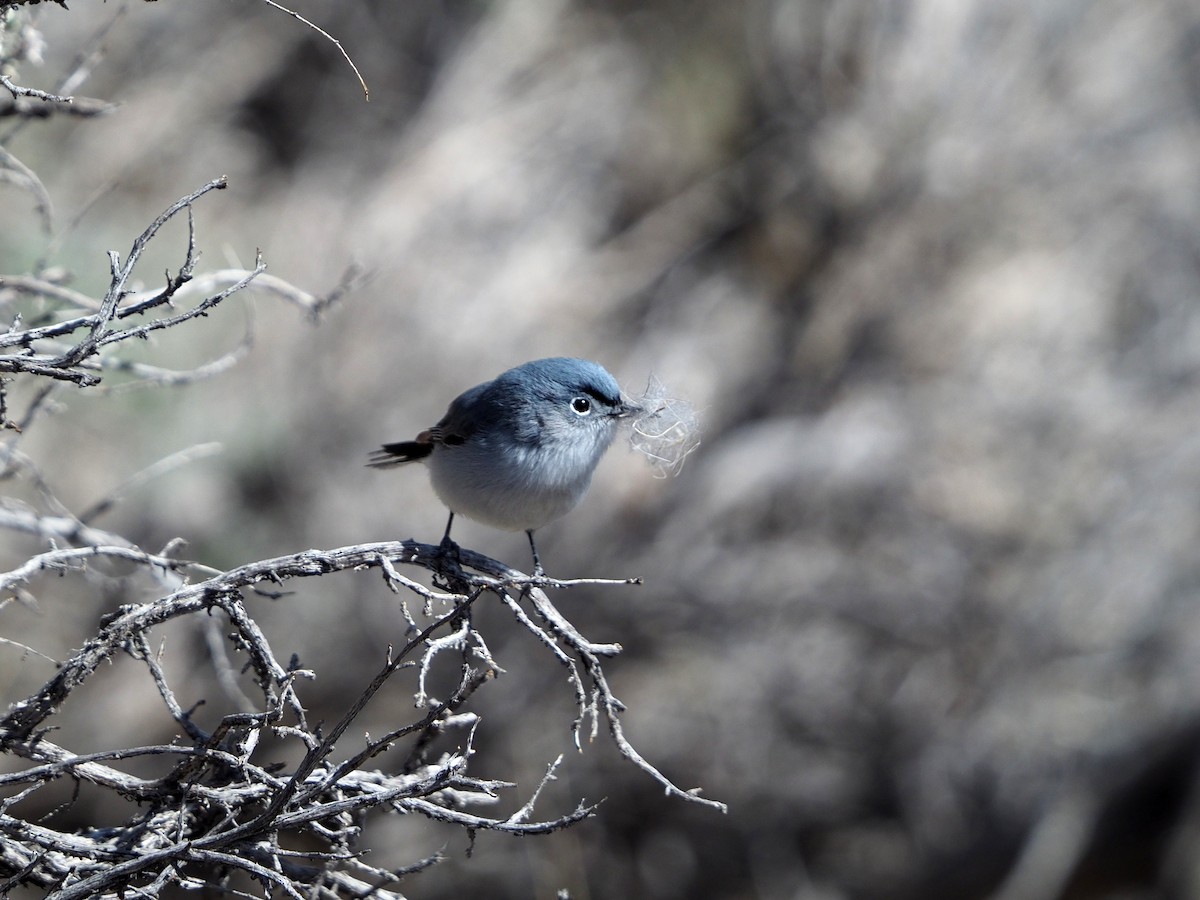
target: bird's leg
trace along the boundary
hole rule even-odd
[[[526,533],[528,537],[532,553],[534,564],[533,577],[542,577],[545,573],[541,564],[534,540],[534,533],[533,529],[527,529]]]
[[[450,534],[455,514],[451,510],[445,532],[439,544],[434,558],[433,583],[435,587],[465,597],[471,590],[470,578],[463,571],[459,545],[451,539]]]
[[[459,561],[459,546],[451,539],[450,534],[452,525],[455,515],[451,510],[448,520],[445,532],[439,544],[439,553],[444,557],[450,558],[457,564]]]

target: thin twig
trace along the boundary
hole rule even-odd
[[[112,489],[102,498],[94,503],[78,516],[79,521],[86,524],[108,511],[124,496],[151,481],[196,461],[219,454],[223,449],[221,443],[210,442],[191,446],[162,458],[131,476]]]
[[[353,71],[363,91],[365,100],[369,102],[369,89],[357,66],[342,45],[341,42],[312,22],[296,12],[272,0],[262,0],[268,5],[296,19],[335,45]]]

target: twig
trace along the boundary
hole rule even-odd
[[[511,815],[506,821],[513,824],[523,822],[529,819],[541,793],[547,784],[555,778],[555,773],[563,761],[561,753],[547,768],[544,775],[528,801],[518,810]]]
[[[222,451],[222,445],[216,442],[210,442],[191,446],[166,456],[129,477],[114,488],[104,497],[94,503],[78,516],[79,521],[86,524],[108,511],[125,495],[160,477],[198,460],[214,456]]]
[[[53,216],[53,208],[49,193],[36,174],[15,156],[9,152],[0,143],[0,176],[7,174],[11,176],[7,179],[29,191],[33,197],[36,209],[41,219],[43,230],[48,233],[52,230]]]
[[[74,307],[98,311],[101,305],[91,297],[56,283],[29,276],[8,276],[0,276],[0,302],[4,302],[21,293],[56,300]],[[11,296],[6,296],[6,292],[11,292]]]
[[[16,85],[8,75],[0,72],[0,85],[4,86],[14,97],[28,97],[52,103],[70,104],[74,102],[74,97],[53,94],[39,90]]]
[[[7,89],[13,97],[13,104],[9,109],[2,111],[0,115],[17,115],[28,118],[38,118],[45,117],[56,111],[79,117],[90,117],[107,114],[115,109],[115,105],[98,99],[53,93],[16,84],[9,75],[0,71],[0,85]],[[25,100],[41,101],[39,105],[35,106],[21,102]]]
[[[8,591],[19,585],[26,583],[39,573],[49,571],[62,571],[86,560],[101,557],[120,559],[172,571],[187,567],[188,563],[179,560],[153,555],[137,549],[123,546],[90,546],[76,549],[58,549],[35,555],[20,567],[5,573],[0,573],[0,591]]]
[[[214,190],[221,190],[227,188],[227,180],[223,177],[211,181],[197,190],[176,201],[160,214],[134,241],[123,265],[115,251],[110,251],[110,267],[112,271],[112,280],[98,312],[88,318],[90,326],[88,336],[68,352],[52,361],[52,365],[63,367],[73,366],[95,353],[105,335],[103,329],[117,314],[118,307],[125,294],[125,286],[145,249],[161,228],[178,213],[189,208],[197,199]]]
[[[0,637],[0,643],[20,649],[24,653],[35,655],[52,663],[58,664],[56,660],[52,657],[25,644],[4,637]]]
[[[354,62],[339,40],[336,39],[317,25],[296,12],[272,0],[262,0],[268,5],[294,18],[313,30],[335,45],[354,72],[363,91],[365,100],[369,101],[369,90],[365,81]]]

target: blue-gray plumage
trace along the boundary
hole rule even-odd
[[[429,467],[434,490],[451,511],[443,541],[447,543],[455,513],[507,530],[523,530],[528,534],[537,574],[542,571],[532,532],[570,511],[584,496],[598,462],[613,441],[619,420],[641,410],[640,406],[622,397],[617,381],[600,365],[583,359],[551,358],[528,362],[466,391],[452,402],[442,420],[410,441],[387,444],[373,453],[368,464],[381,469],[423,460]]]

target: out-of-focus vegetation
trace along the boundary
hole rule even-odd
[[[81,508],[157,458],[197,442],[221,441],[226,452],[133,491],[102,523],[150,548],[183,536],[190,557],[221,567],[302,549],[397,537],[437,540],[445,517],[421,471],[381,474],[362,467],[367,451],[433,423],[455,393],[525,359],[560,353],[597,358],[635,392],[651,372],[704,411],[704,443],[677,480],[657,481],[634,453],[610,453],[585,504],[538,541],[555,575],[645,576],[644,588],[573,594],[563,605],[590,636],[625,646],[610,670],[630,737],[671,779],[729,803],[728,816],[671,799],[599,741],[568,759],[551,794],[607,798],[593,821],[536,841],[486,835],[404,886],[413,897],[681,898],[1184,897],[1200,894],[1200,811],[1193,787],[1200,744],[1200,9],[1193,2],[754,0],[293,3],[343,43],[372,89],[369,104],[335,46],[261,2],[161,2],[38,7],[46,63],[21,70],[21,83],[49,89],[78,53],[105,48],[80,92],[121,104],[100,120],[51,119],[0,143],[40,175],[55,205],[55,258],[91,293],[108,284],[107,248],[124,247],[165,204],[224,173],[231,187],[196,212],[211,265],[250,266],[259,247],[272,273],[315,292],[333,287],[355,260],[374,277],[313,326],[289,308],[259,299],[205,321],[181,347],[165,338],[145,358],[204,358],[255,334],[254,351],[225,376],[173,391],[63,391],[23,445],[71,508]],[[378,577],[320,583],[256,611],[278,642],[322,675],[307,691],[333,708],[368,677],[404,626]],[[501,609],[489,609],[491,651],[508,672],[481,695],[479,749],[536,785],[546,761],[569,748],[571,712],[561,679]],[[0,632],[58,657],[83,641],[108,609],[95,596],[67,588],[0,611]],[[0,272],[24,272],[47,248],[29,194],[0,183]],[[115,677],[78,718],[80,735],[121,724],[147,743],[170,739],[172,721],[141,721]],[[0,684],[9,698],[52,675],[48,662],[0,647]],[[524,539],[464,523],[457,539],[493,556],[525,560]],[[418,858],[440,847],[438,836],[395,820],[384,840]],[[184,669],[206,649],[181,636],[167,656]],[[3,569],[17,565],[33,544],[3,537]],[[178,265],[180,243],[147,272]],[[104,817],[81,800],[70,815]]]

